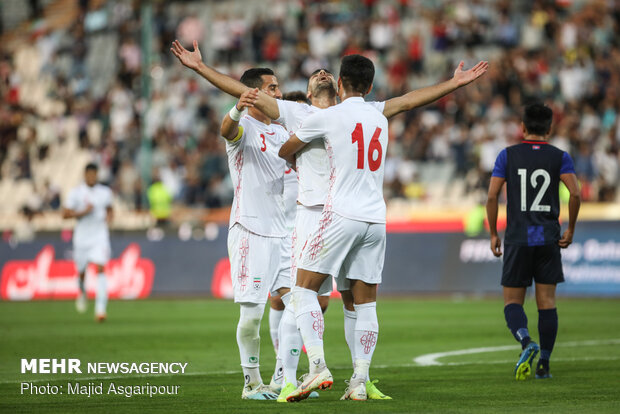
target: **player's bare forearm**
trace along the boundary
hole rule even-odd
[[[491,235],[497,235],[497,227],[496,227],[498,212],[498,197],[505,180],[504,178],[493,176],[491,179],[488,192],[488,196],[486,205],[487,217],[489,224],[489,228]]]
[[[402,112],[408,111],[425,105],[435,101],[440,98],[452,92],[459,87],[454,79],[450,79],[450,80],[431,86],[412,91],[406,94],[386,101],[383,113],[387,118],[394,116]]]
[[[262,112],[272,120],[277,120],[280,116],[277,100],[274,97],[270,96],[262,91],[258,91],[258,96],[255,105]]]
[[[199,66],[195,70],[199,75],[208,81],[220,90],[237,98],[245,91],[249,89],[249,87],[229,76],[221,73],[205,64],[204,62],[200,62]]]
[[[389,118],[399,113],[419,107],[435,101],[459,88],[468,84],[476,80],[486,73],[488,66],[488,62],[482,61],[477,64],[472,68],[466,71],[462,71],[465,62],[461,61],[454,73],[454,75],[450,80],[431,86],[412,91],[399,97],[386,101],[383,113],[387,118]]]
[[[111,224],[114,218],[114,212],[112,207],[110,205],[106,210],[106,221],[108,224],[109,225]]]
[[[307,144],[299,139],[296,135],[292,135],[287,142],[285,142],[279,151],[279,156],[284,159],[290,164],[295,164],[295,154],[300,150]]]
[[[487,218],[489,225],[489,230],[491,235],[497,235],[497,228],[498,206],[498,200],[496,196],[490,197],[487,199],[486,208]]]
[[[570,195],[569,202],[569,219],[568,228],[573,234],[576,223],[578,214],[580,207],[580,193],[579,184],[576,175],[572,173],[566,174],[560,174],[560,179],[566,186],[569,191]]]

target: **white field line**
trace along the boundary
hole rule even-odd
[[[421,355],[413,359],[414,366],[452,365],[461,365],[465,363],[444,364],[437,360],[444,357],[482,353],[498,352],[503,351],[516,350],[520,351],[520,345],[511,345],[509,346],[501,346],[489,347],[471,348],[459,350]],[[620,344],[620,339],[610,339],[606,340],[597,340],[577,341],[561,343],[556,344],[556,346],[565,347],[591,346],[602,345],[613,345]]]
[[[372,368],[379,369],[406,367],[451,366],[486,364],[503,364],[514,362],[514,359],[508,360],[479,361],[457,362],[442,363],[435,360],[441,357],[510,350],[521,350],[518,345],[505,346],[474,348],[438,353],[428,354],[417,357],[413,359],[413,363],[393,365],[372,365]],[[227,371],[195,372],[190,372],[183,374],[126,375],[104,375],[85,377],[78,376],[68,377],[55,377],[15,380],[0,380],[0,384],[16,384],[24,382],[32,383],[69,381],[74,382],[84,382],[102,380],[129,379],[153,379],[180,376],[234,375],[240,375],[242,370],[225,370]],[[609,339],[607,340],[593,340],[558,343],[554,346],[567,347],[606,345],[613,345],[620,344],[620,339]],[[620,356],[612,356],[608,357],[553,358],[554,361],[572,362],[581,361],[605,361],[620,360]],[[334,365],[329,367],[335,369],[350,369],[351,365],[341,366]]]

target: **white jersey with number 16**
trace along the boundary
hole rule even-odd
[[[330,164],[329,191],[324,210],[330,209],[337,214],[350,219],[373,223],[386,223],[386,209],[383,193],[384,164],[388,141],[388,123],[386,117],[372,105],[365,102],[360,96],[347,99],[340,104],[315,113],[304,120],[296,135],[302,141],[307,143],[320,138],[324,138]]]

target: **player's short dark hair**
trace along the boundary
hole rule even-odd
[[[85,172],[90,171],[98,171],[98,165],[95,163],[91,163],[93,162],[89,163],[88,163],[85,168]]]
[[[261,88],[263,84],[262,75],[275,75],[272,69],[266,68],[252,68],[245,71],[241,77],[240,82],[247,86],[251,88]]]
[[[524,111],[523,122],[528,133],[536,135],[544,136],[550,131],[553,115],[552,109],[542,103],[534,103],[526,106]]]
[[[302,101],[307,103],[307,97],[305,93],[301,91],[291,91],[293,92],[288,92],[284,94],[282,99],[284,100],[297,102]]]
[[[349,55],[342,58],[339,76],[340,76],[344,89],[364,94],[368,91],[373,82],[375,71],[374,65],[370,59],[360,55]]]

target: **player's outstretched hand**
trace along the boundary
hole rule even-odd
[[[496,234],[495,236],[491,236],[491,242],[490,247],[492,252],[495,257],[499,257],[502,255],[501,248],[501,239]]]
[[[454,79],[459,87],[466,85],[484,75],[488,69],[489,65],[487,61],[481,61],[472,68],[466,71],[463,71],[464,61],[461,61],[457,67],[454,73]]]
[[[558,245],[562,248],[567,248],[572,242],[573,236],[573,232],[567,229],[564,233],[562,237],[558,242]]]
[[[237,104],[237,110],[241,111],[246,108],[253,107],[258,99],[258,88],[249,89],[242,93]]]
[[[173,54],[177,57],[182,64],[191,69],[196,70],[202,62],[202,58],[201,53],[198,47],[198,43],[195,39],[193,42],[193,46],[194,50],[191,52],[183,47],[177,39],[172,44],[171,50]]]

